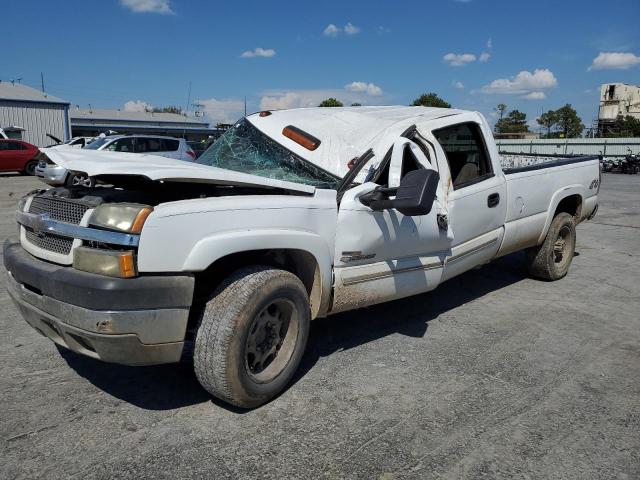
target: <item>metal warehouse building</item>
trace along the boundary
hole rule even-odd
[[[210,135],[216,135],[218,129],[211,129],[207,123],[197,118],[171,113],[143,112],[135,112],[101,109],[72,109],[70,113],[71,127],[74,136],[96,136],[111,130],[122,134],[137,133],[183,137],[191,141],[199,141],[205,139]]]
[[[10,82],[0,82],[0,128],[7,129],[11,132],[20,134],[13,135],[37,146],[46,146],[55,143],[46,135],[48,133],[60,139],[66,140],[70,139],[69,103],[63,100],[27,86]]]

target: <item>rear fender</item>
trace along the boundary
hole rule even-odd
[[[581,204],[584,202],[586,190],[581,184],[576,184],[565,187],[553,194],[547,212],[547,216],[543,230],[538,240],[537,244],[541,244],[546,237],[549,228],[553,220],[556,209],[562,200],[574,195],[579,195]]]

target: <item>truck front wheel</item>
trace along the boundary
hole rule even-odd
[[[263,266],[255,266],[238,270],[223,282],[206,305],[195,340],[194,365],[196,376],[203,387],[211,394],[233,405],[244,408],[253,408],[265,403],[283,390],[291,380],[302,358],[308,337],[310,322],[310,308],[308,294],[300,279],[290,272]]]
[[[527,249],[526,254],[529,274],[533,277],[553,281],[564,277],[567,273],[572,261],[574,255],[576,239],[575,223],[573,218],[570,214],[562,212],[555,216],[550,226],[546,237],[544,241],[541,245]]]

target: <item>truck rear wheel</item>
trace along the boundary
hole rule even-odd
[[[196,336],[194,354],[194,365],[196,376],[201,384],[208,392],[226,402],[242,408],[253,408],[265,403],[283,390],[291,380],[302,358],[308,337],[310,322],[310,308],[308,294],[300,279],[290,272],[263,266],[255,266],[238,270],[224,281],[207,304]]]
[[[567,273],[572,261],[574,255],[576,239],[576,233],[574,219],[570,214],[562,212],[555,216],[550,226],[546,237],[543,243],[539,246],[527,249],[526,254],[529,274],[533,277],[553,281],[564,277]]]

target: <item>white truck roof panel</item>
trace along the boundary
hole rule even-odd
[[[461,110],[412,106],[388,106],[366,107],[328,107],[307,108],[273,111],[267,116],[261,116],[257,113],[247,117],[249,121],[261,131],[301,157],[330,172],[341,177],[348,173],[347,162],[363,153],[369,148],[382,147],[386,152],[387,146],[378,146],[379,142],[393,142],[393,134],[398,135],[411,126],[444,117],[464,113]],[[322,143],[316,150],[310,151],[283,135],[282,130],[290,124],[319,139]]]

